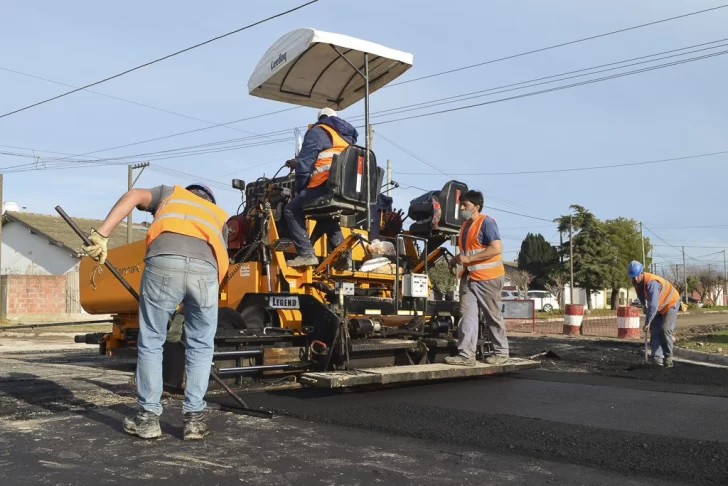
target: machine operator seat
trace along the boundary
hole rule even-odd
[[[356,145],[350,145],[339,154],[333,157],[327,184],[329,191],[327,195],[311,200],[303,206],[303,212],[310,219],[315,220],[339,218],[343,226],[352,227],[366,220],[366,210],[367,204],[366,189],[367,179],[371,180],[370,189],[370,201],[372,205],[376,204],[380,187],[379,182],[383,176],[383,170],[377,166],[375,154],[370,150],[369,174],[365,173],[366,152],[363,147]]]
[[[409,232],[414,235],[422,237],[445,236],[458,235],[463,221],[460,216],[460,195],[468,191],[468,185],[462,182],[451,180],[446,183],[440,191],[430,191],[412,200],[409,207],[408,215],[414,222],[410,225]]]

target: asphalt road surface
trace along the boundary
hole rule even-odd
[[[149,443],[123,434],[120,420],[134,410],[134,395],[128,384],[134,363],[97,356],[89,349],[0,353],[0,484],[153,484],[332,484],[336,485],[395,484],[621,484],[728,484],[728,370],[677,363],[673,370],[640,370],[637,344],[600,344],[574,340],[514,339],[514,349],[524,354],[547,346],[557,350],[564,360],[544,364],[544,369],[505,376],[368,391],[327,393],[313,390],[292,389],[244,394],[250,405],[273,409],[278,415],[270,420],[222,412],[214,408],[227,397],[210,398],[212,434],[203,442],[183,442],[180,400],[168,398],[162,421],[165,436]],[[585,359],[593,365],[584,369]]]

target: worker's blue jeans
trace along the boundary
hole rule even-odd
[[[294,245],[299,256],[310,256],[314,255],[314,250],[312,246],[310,238],[306,229],[306,223],[303,211],[303,206],[308,202],[316,198],[326,195],[328,192],[327,184],[323,184],[312,188],[305,188],[296,195],[286,206],[284,213],[289,229],[289,235]],[[329,220],[320,220],[316,222],[315,233],[326,234],[332,249],[339,245],[344,239],[340,226],[336,220],[333,219]]]
[[[161,416],[162,406],[160,402],[162,391],[162,356],[169,319],[181,302],[184,307],[184,335],[186,380],[183,412],[195,412],[204,410],[206,406],[204,399],[209,383],[218,313],[218,273],[216,268],[208,262],[176,255],[159,255],[146,258],[140,289],[138,353],[136,379],[137,403],[145,410]]]
[[[678,311],[677,307],[673,306],[664,314],[657,313],[650,324],[650,345],[653,358],[661,359],[665,357],[671,357],[673,354],[673,333],[676,323]]]

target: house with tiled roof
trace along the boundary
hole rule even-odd
[[[0,256],[0,273],[10,275],[61,275],[77,270],[82,254],[82,243],[79,237],[60,216],[16,211],[6,211],[2,216],[2,252]],[[108,247],[113,248],[127,243],[127,230],[126,225],[123,221],[110,236]],[[76,218],[72,218],[81,229],[88,234],[92,228],[97,228],[103,221],[94,219]],[[134,225],[132,237],[134,242],[146,238],[147,227]]]

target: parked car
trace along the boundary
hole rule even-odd
[[[555,309],[559,309],[558,300],[550,293],[546,291],[535,290],[527,292],[527,298],[535,301],[535,308],[537,311],[550,312]]]
[[[630,306],[635,307],[641,308],[643,306],[638,298],[635,298],[632,302],[631,300]]]
[[[526,295],[522,292],[521,292],[514,290],[503,290],[501,293],[501,300],[517,300],[521,299],[521,300],[526,298]]]

